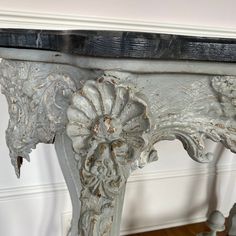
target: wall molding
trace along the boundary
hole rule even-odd
[[[64,192],[69,194],[65,182],[61,182],[63,183],[45,184],[33,185],[17,187],[3,188],[1,189],[0,187],[0,202],[8,200],[7,201],[20,199],[31,198],[42,196],[45,196],[45,194],[54,194],[58,192]]]
[[[125,229],[121,230],[121,235],[126,235],[139,233],[146,232],[155,231],[161,229],[176,227],[182,225],[192,224],[201,222],[205,222],[207,219],[207,217],[190,218],[186,217],[186,218],[179,219],[172,221],[167,221],[163,224],[164,223],[157,225],[150,225],[139,227],[132,227],[132,229]]]
[[[84,30],[82,29],[91,30],[104,30],[127,31],[152,32],[153,33],[163,33],[183,35],[214,37],[236,38],[236,28],[230,28],[214,27],[202,25],[175,24],[163,23],[147,21],[133,21],[126,19],[106,18],[77,16],[77,15],[54,14],[33,12],[11,11],[0,9],[0,28],[13,28],[36,29],[66,30]]]
[[[175,170],[169,170],[152,172],[138,173],[134,173],[128,180],[128,184],[132,184],[138,182],[163,180],[167,179],[190,178],[188,177],[199,178],[203,178],[207,176],[213,176],[217,174],[221,175],[223,174],[236,172],[236,165],[225,164],[218,167],[210,166],[204,166],[196,168],[183,169]],[[43,184],[37,185],[23,186],[19,186],[7,188],[0,188],[0,201],[7,201],[19,199],[32,198],[42,196],[49,194],[55,194],[59,192],[65,194],[69,194],[65,181],[60,183]]]
[[[156,172],[152,171],[148,172],[145,172],[145,174],[139,173],[135,173],[129,177],[128,182],[128,183],[133,182],[137,182],[155,180],[166,179],[173,178],[194,177],[199,176],[197,177],[206,176],[220,174],[224,174],[230,172],[236,172],[236,164],[232,165],[229,163],[225,164],[223,164],[216,167],[214,166],[203,165],[199,167],[185,169],[171,170],[157,170]]]
[[[140,227],[134,227],[133,225],[131,229],[121,229],[120,235],[127,235],[145,232],[149,232],[154,231],[165,228],[169,228],[176,227],[182,225],[192,224],[201,222],[205,222],[207,219],[207,217],[203,217],[191,218],[185,217],[187,218],[183,218],[170,221],[167,221],[163,224],[158,224],[158,221],[156,225],[147,225]],[[72,212],[63,212],[62,215],[62,219],[71,219],[72,215]],[[63,230],[63,234],[61,235],[65,235],[66,230]]]

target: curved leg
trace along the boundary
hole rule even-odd
[[[119,230],[125,190],[125,183],[117,195],[111,199],[100,199],[99,196],[92,194],[87,195],[89,190],[88,188],[81,184],[80,173],[77,168],[77,164],[74,158],[74,153],[71,144],[71,142],[66,134],[62,134],[57,136],[55,140],[55,146],[59,161],[61,167],[69,190],[72,202],[73,210],[73,214],[70,232],[68,235],[110,235],[119,236]],[[110,234],[108,234],[108,229],[110,230]],[[82,222],[81,216],[84,220]],[[104,225],[98,226],[103,223]],[[108,215],[108,210],[110,212]]]
[[[235,203],[230,211],[229,218],[228,220],[229,222],[229,231],[228,235],[231,236],[236,236],[236,205]]]
[[[55,139],[55,147],[60,165],[64,176],[66,181],[67,186],[69,191],[72,203],[73,210],[72,221],[70,231],[71,232],[67,234],[69,235],[79,235],[78,232],[78,225],[80,209],[81,205],[79,199],[81,188],[79,175],[76,175],[78,171],[74,171],[76,168],[76,162],[74,158],[73,159],[74,155],[72,148],[71,147],[71,143],[69,139],[66,135],[57,135]]]
[[[211,232],[200,233],[196,235],[198,236],[216,236],[218,231],[219,232],[226,230],[225,229],[225,220],[224,216],[221,212],[217,211],[213,211],[210,215],[207,222],[208,227],[211,229]]]
[[[145,145],[145,133],[149,130],[150,126],[145,104],[141,98],[136,97],[132,93],[132,100],[129,89],[121,86],[117,87],[113,84],[109,82],[93,81],[87,81],[81,90],[74,94],[70,105],[67,112],[68,121],[66,133],[56,135],[56,149],[63,172],[72,198],[73,210],[73,217],[71,229],[71,235],[92,236],[119,236],[121,216],[126,182],[132,170],[137,167],[137,162]],[[125,100],[126,97],[130,99]]]

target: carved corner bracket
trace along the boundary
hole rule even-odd
[[[172,101],[169,103],[176,106],[174,110],[160,109],[160,115],[156,116],[155,119],[156,124],[152,133],[151,144],[152,145],[162,140],[168,140],[179,139],[191,158],[198,162],[208,162],[212,160],[214,154],[205,152],[205,140],[209,139],[215,142],[220,142],[227,148],[236,154],[236,105],[235,101],[236,95],[236,76],[208,76],[210,77],[194,82],[189,86],[187,82],[179,91],[183,105],[176,101]],[[185,95],[181,95],[184,91]]]
[[[53,143],[56,133],[61,131],[65,127],[66,121],[66,107],[68,103],[67,100],[76,89],[75,83],[66,73],[60,72],[59,67],[53,65],[47,64],[6,60],[2,60],[0,67],[0,83],[2,86],[2,92],[6,97],[8,102],[10,119],[6,134],[6,141],[10,151],[11,160],[18,177],[20,176],[20,167],[24,158],[29,161],[29,154],[33,148],[35,148],[38,143]]]

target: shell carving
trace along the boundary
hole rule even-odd
[[[69,122],[67,128],[67,133],[73,143],[73,148],[82,160],[81,176],[83,185],[88,187],[91,193],[101,196],[105,196],[112,197],[118,193],[120,188],[125,182],[129,175],[133,165],[139,156],[141,151],[145,145],[143,134],[148,131],[150,127],[150,123],[147,116],[146,103],[132,92],[130,88],[122,86],[116,85],[115,82],[108,77],[103,77],[95,81],[86,81],[82,89],[74,94],[71,105],[68,110],[67,114]]]
[[[150,130],[150,122],[147,113],[147,107],[145,102],[140,98],[129,88],[115,83],[114,79],[105,76],[95,81],[87,80],[82,89],[73,95],[71,104],[68,109],[67,116],[69,121],[67,127],[67,134],[72,141],[74,151],[78,154],[74,156],[79,162],[79,170],[82,187],[80,201],[81,199],[81,215],[79,225],[79,231],[81,235],[99,235],[107,236],[111,234],[111,227],[114,217],[114,211],[115,201],[130,174],[131,170],[137,166],[141,152],[146,148],[145,133]]]

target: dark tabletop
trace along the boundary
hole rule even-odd
[[[213,61],[236,62],[236,39],[211,38],[201,37],[193,37],[176,35],[133,32],[98,31],[58,31],[36,30],[10,29],[2,29],[0,32],[0,47],[47,50],[85,56],[115,58],[133,58],[148,59],[177,60]]]

